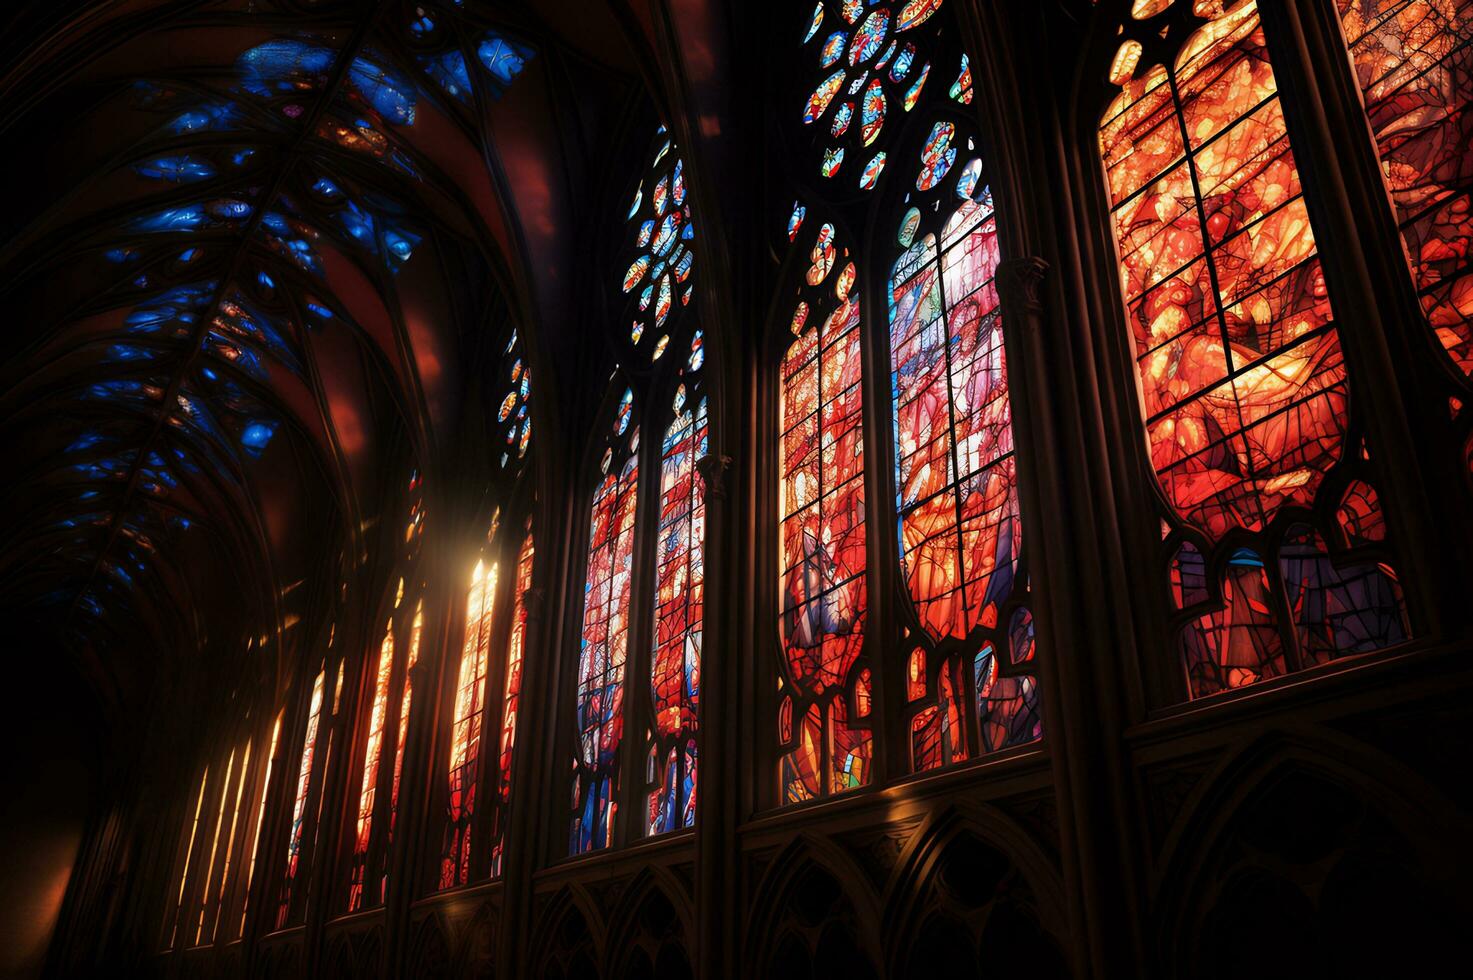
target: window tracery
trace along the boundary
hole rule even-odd
[[[626,728],[636,733],[641,770],[628,778],[644,812],[631,826],[630,834],[656,835],[693,826],[696,804],[704,578],[705,496],[694,465],[707,451],[709,424],[704,383],[705,339],[689,309],[694,293],[696,224],[685,161],[673,136],[660,125],[625,216],[627,240],[620,258],[623,317],[616,335],[631,384],[616,405],[613,437],[607,438],[593,505],[579,670],[578,744],[574,783],[575,811],[570,839],[571,854],[606,847],[616,841],[621,741]],[[658,466],[658,484],[639,486],[640,446],[636,414],[647,417],[664,439],[644,450],[651,466]],[[653,559],[652,596],[634,582],[636,555]],[[669,400],[668,416],[642,407],[645,394]],[[646,676],[626,693],[624,673],[631,662]],[[652,537],[635,525],[644,508],[653,509]],[[630,643],[648,643],[646,650],[630,651]],[[651,499],[641,507],[641,492]]]
[[[1392,645],[1408,638],[1399,585],[1390,564],[1326,546],[1342,529],[1310,511],[1331,509],[1369,456],[1349,408],[1350,390],[1337,326],[1255,2],[1199,2],[1165,14],[1182,42],[1170,63],[1140,67],[1136,58],[1115,57],[1111,82],[1121,87],[1101,120],[1099,135],[1119,253],[1122,292],[1134,338],[1151,462],[1171,517],[1161,527],[1179,611],[1176,643],[1192,698],[1243,686],[1339,656]],[[1356,491],[1359,506],[1372,498]]]
[[[898,13],[842,3],[819,3],[804,41],[804,58],[817,57],[820,82],[806,102],[797,139],[808,174],[794,178],[813,189],[794,203],[787,230],[802,276],[781,371],[781,638],[783,658],[777,701],[780,801],[789,804],[871,781],[876,670],[884,670],[900,694],[886,710],[906,717],[909,769],[928,770],[1035,740],[1042,734],[1036,681],[1027,671],[1033,650],[1005,359],[994,277],[999,259],[996,222],[977,133],[962,111],[975,98],[970,57],[957,43],[952,14],[938,1],[906,4]],[[863,343],[887,335],[865,325],[859,307],[871,290],[886,303],[889,327],[882,356],[892,367],[888,393],[862,378]],[[903,641],[863,634],[872,601],[888,609],[888,585],[897,573],[905,599],[882,619],[896,619]],[[897,569],[868,564],[890,546],[865,538],[866,512],[897,522]],[[865,487],[864,452],[893,442],[895,486]],[[894,419],[890,433],[864,433],[861,402],[875,396]],[[832,183],[847,157],[863,160],[853,186]],[[848,226],[873,245],[876,255],[863,256],[841,229]]]
[[[529,508],[526,495],[518,496],[531,442],[530,373],[518,331],[513,327],[498,364],[492,421],[493,433],[490,525],[467,592],[464,632],[454,694],[446,791],[446,824],[437,888],[460,886],[485,873],[495,878],[502,873],[506,823],[511,804],[512,771],[526,629],[524,594],[531,586],[534,552],[532,518],[529,512],[522,521],[503,522],[503,505],[513,514]],[[486,732],[495,732],[495,769],[487,770],[481,758]],[[504,523],[510,530],[521,526],[522,536],[512,539],[501,533]],[[510,604],[510,629],[506,617],[496,614]],[[510,582],[510,596],[502,584]]]
[[[600,464],[600,477],[592,498],[577,684],[576,719],[578,746],[573,765],[572,794],[573,810],[568,849],[573,855],[607,847],[613,842],[620,771],[620,748],[624,731],[624,698],[625,670],[629,652],[639,468],[639,425],[633,421],[634,401],[632,389],[624,389]]]

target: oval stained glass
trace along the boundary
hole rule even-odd
[[[918,208],[910,207],[902,218],[897,238],[898,245],[908,248],[912,243],[921,221],[922,217]]]
[[[877,138],[883,126],[886,112],[886,100],[881,79],[875,78],[865,91],[861,113],[861,134],[864,145],[868,146]]]
[[[845,69],[840,69],[832,74],[819,85],[808,99],[803,118],[804,124],[811,124],[821,117],[827,110],[843,83],[846,76]]]
[[[884,168],[887,156],[885,151],[880,151],[867,163],[861,175],[859,182],[861,189],[868,190],[873,188]]]
[[[820,170],[821,175],[825,177],[832,177],[840,168],[845,152],[843,147],[826,149],[823,161]]]
[[[644,255],[634,261],[627,272],[624,279],[623,290],[627,294],[641,281],[649,267],[651,262],[650,256]]]
[[[841,302],[846,301],[857,275],[857,271],[855,263],[851,261],[842,270],[836,280],[834,290],[836,298]]]
[[[797,335],[801,333],[806,322],[809,311],[809,307],[806,302],[800,301],[795,308],[790,325],[790,329],[793,334]]]
[[[660,278],[659,295],[655,308],[655,323],[657,327],[662,326],[669,313],[672,302],[672,289],[669,275]]]
[[[655,254],[662,256],[666,254],[676,241],[680,225],[679,211],[670,211],[661,221],[653,243],[653,250]]]
[[[914,28],[929,19],[941,6],[943,0],[910,0],[901,10],[897,17],[895,31],[900,32]]]
[[[810,40],[819,29],[822,23],[825,11],[823,2],[820,0],[815,7],[809,27],[803,39],[805,43]]]
[[[820,56],[820,67],[827,68],[837,62],[843,53],[847,39],[847,33],[840,31],[830,35],[823,46]]]
[[[880,8],[871,13],[854,35],[849,47],[848,60],[851,67],[867,62],[879,51],[884,42],[889,27],[890,13],[888,8]]]
[[[688,370],[695,372],[700,370],[704,363],[704,343],[702,331],[698,330],[694,333],[691,346],[691,352],[688,359]]]
[[[671,178],[671,198],[677,207],[684,204],[686,193],[686,187],[683,172],[683,160],[677,160]]]
[[[918,100],[931,68],[930,63],[925,63],[916,79],[904,97],[903,106],[904,110],[908,112],[914,107]]]
[[[973,196],[980,178],[982,166],[981,158],[975,158],[967,163],[957,180],[956,193],[959,198],[968,199]]]
[[[831,270],[837,255],[836,247],[834,243],[835,229],[832,224],[826,223],[820,227],[810,255],[812,265],[806,275],[806,280],[809,285],[817,285],[825,279]]]
[[[938,122],[933,128],[921,152],[922,168],[916,182],[917,189],[923,191],[929,190],[939,183],[950,169],[956,157],[956,148],[951,145],[955,130],[955,125],[949,122]]]
[[[972,81],[968,57],[964,52],[961,57],[961,65],[958,77],[949,90],[950,97],[961,104],[970,104],[973,98]]]
[[[915,46],[907,42],[899,53],[890,67],[889,76],[892,82],[899,83],[903,81],[908,74],[916,52]]]
[[[852,119],[854,106],[852,102],[845,102],[836,110],[834,119],[831,129],[831,135],[837,138],[847,131]]]
[[[633,392],[627,387],[622,396],[617,410],[614,429],[616,435],[622,435],[628,427],[632,411]]]
[[[806,207],[795,201],[794,206],[789,218],[787,228],[788,236],[791,242],[800,229],[806,215]]]

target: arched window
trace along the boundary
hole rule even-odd
[[[445,790],[446,824],[437,886],[442,889],[462,885],[483,875],[501,875],[507,817],[511,803],[511,779],[526,630],[525,593],[531,588],[534,545],[530,512],[521,520],[503,521],[503,508],[516,515],[531,510],[528,495],[520,492],[531,439],[530,374],[518,333],[514,328],[501,355],[494,405],[490,526],[467,593],[462,651],[455,682],[451,720],[448,778]],[[496,767],[488,771],[481,763],[484,732],[500,730]],[[498,612],[510,603],[510,627]],[[487,814],[479,801],[488,794],[490,810]]]
[[[994,279],[1001,253],[973,104],[971,61],[959,44],[957,24],[939,0],[918,0],[896,9],[841,2],[818,2],[804,32],[796,73],[810,85],[801,113],[789,126],[801,195],[786,224],[798,286],[780,371],[780,674],[778,684],[779,802],[790,803],[872,782],[878,712],[903,715],[908,739],[894,773],[928,770],[1036,740],[1041,734],[1036,683],[1028,671],[1033,649],[1003,334]],[[887,387],[863,376],[871,348],[892,369]],[[873,399],[889,431],[865,432],[863,402]],[[897,526],[894,541],[866,533],[869,516]],[[878,309],[862,315],[865,296],[883,303],[889,330],[879,330]],[[890,467],[865,469],[867,452],[891,456]],[[888,626],[877,634],[866,622],[878,615]]]
[[[1466,117],[1473,106],[1473,37],[1468,32],[1466,4],[1452,0],[1394,0],[1390,2],[1336,1],[1405,249],[1407,261],[1426,316],[1442,347],[1464,375],[1473,375],[1473,266],[1468,245],[1473,236],[1473,148],[1469,144]]]
[[[705,341],[689,310],[694,293],[696,226],[684,162],[673,136],[662,125],[656,132],[647,165],[639,174],[625,218],[627,241],[619,259],[622,314],[614,336],[628,386],[616,405],[612,434],[605,439],[593,500],[578,677],[578,730],[569,849],[574,854],[612,845],[621,833],[653,835],[692,827],[696,810],[705,534],[704,494],[696,464],[707,452],[709,421],[703,381]],[[644,806],[644,816],[617,830],[622,736],[626,729],[640,738],[628,751],[639,771],[621,775]],[[664,438],[641,450],[636,414]],[[639,466],[658,467],[659,481],[639,481]],[[630,669],[638,682],[626,693],[625,675]],[[669,422],[653,405],[669,405]]]
[[[1190,697],[1214,694],[1352,653],[1381,648],[1407,639],[1399,585],[1385,561],[1354,561],[1339,553],[1385,534],[1377,500],[1364,465],[1368,451],[1350,408],[1350,386],[1335,319],[1256,4],[1198,0],[1193,6],[1157,4],[1153,20],[1130,21],[1107,74],[1118,91],[1101,117],[1099,140],[1116,234],[1122,292],[1136,355],[1149,453],[1166,510],[1161,528],[1178,616],[1176,642]],[[1162,64],[1140,65],[1144,45],[1164,35],[1176,55]]]
[[[609,846],[612,842],[620,764],[619,752],[624,728],[623,704],[626,661],[628,657],[639,471],[639,426],[632,424],[633,392],[627,388],[620,400],[612,432],[600,463],[600,477],[592,499],[582,627],[578,665],[576,722],[579,746],[574,766],[572,798],[574,804],[569,843],[570,853],[580,853]]]
[[[317,761],[319,732],[323,718],[327,669],[325,665],[317,675],[313,683],[297,776],[293,787],[292,816],[288,836],[286,863],[275,919],[275,929],[282,929],[292,921],[293,902],[298,875],[302,868],[302,856],[314,766]]]
[[[810,299],[799,301],[791,323],[797,339],[783,357],[781,373],[780,555],[781,629],[785,674],[779,678],[779,741],[793,748],[781,757],[782,800],[795,802],[869,783],[872,756],[870,670],[860,662],[867,608],[863,406],[860,297],[853,290],[856,271],[846,246],[841,251],[846,266],[827,290],[823,288],[841,252],[833,224],[823,224],[815,236],[805,283],[813,292]]]
[[[355,835],[349,886],[348,911],[355,911],[364,905],[365,866],[368,860],[381,753],[388,710],[389,692],[395,665],[395,647],[393,623],[391,619],[385,627],[371,675],[372,698],[367,724],[366,738],[354,830]]]
[[[646,782],[654,785],[649,795],[645,833],[657,834],[694,825],[698,748],[696,736],[700,691],[704,579],[705,504],[695,463],[707,454],[708,428],[706,399],[702,393],[690,394],[684,381],[678,387],[671,407],[675,415],[666,432],[662,446],[659,512],[655,560],[654,634],[650,683],[653,724],[648,740]],[[698,371],[703,354],[698,346],[689,359]]]
[[[453,705],[448,795],[448,822],[442,855],[439,888],[445,888],[469,882],[472,820],[475,810],[479,755],[484,708],[483,696],[486,680],[494,599],[499,567],[478,562],[474,569],[466,601],[466,623]]]
[[[399,575],[393,593],[392,604],[375,657],[369,659],[367,714],[361,716],[363,754],[352,826],[353,849],[350,858],[346,910],[353,911],[381,903],[384,898],[392,830],[398,805],[400,782],[412,700],[411,671],[417,662],[423,626],[420,573],[418,559],[425,518],[421,475],[415,470],[408,481],[409,515],[403,534],[393,541]]]
[[[531,517],[526,522],[515,566],[511,635],[508,642],[501,703],[502,716],[499,744],[499,770],[491,830],[491,873],[493,877],[501,875],[506,840],[507,822],[511,799],[511,785],[527,629],[526,594],[532,587],[532,575],[535,552]]]
[[[914,615],[913,634],[924,639],[907,657],[906,696],[916,709],[910,720],[912,769],[926,770],[1034,740],[1041,734],[1036,681],[1021,671],[1033,655],[1033,626],[1029,608],[1005,347],[995,279],[1000,257],[995,214],[982,158],[969,125],[944,118],[932,124],[919,151],[919,173],[903,172],[906,206],[894,229],[897,257],[889,279],[889,342],[892,383],[901,564]],[[952,88],[952,99],[970,98],[970,77]]]

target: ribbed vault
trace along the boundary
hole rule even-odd
[[[632,103],[631,19],[594,4],[439,2],[145,2],[28,13],[5,43],[12,67],[0,79],[8,172],[0,253],[0,299],[9,315],[0,343],[0,434],[9,456],[0,507],[0,606],[28,644],[64,651],[109,720],[133,718],[147,699],[177,697],[176,684],[256,676],[269,687],[286,681],[293,651],[318,637],[331,603],[371,555],[378,526],[401,526],[410,482],[436,476],[483,380],[497,369],[516,324],[534,368],[576,373],[580,347],[558,270],[572,268],[588,173]]]

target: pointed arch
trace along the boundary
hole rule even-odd
[[[1410,636],[1397,577],[1387,558],[1336,546],[1338,498],[1352,479],[1370,479],[1364,465],[1371,451],[1350,408],[1352,382],[1342,354],[1332,294],[1325,279],[1257,4],[1202,1],[1172,6],[1146,21],[1126,20],[1107,65],[1094,65],[1109,102],[1099,119],[1097,140],[1114,228],[1123,303],[1140,381],[1142,422],[1160,497],[1161,533],[1173,582],[1196,578],[1203,558],[1217,573],[1209,591],[1176,591],[1172,638],[1188,698],[1209,696],[1342,656],[1396,645]]]

